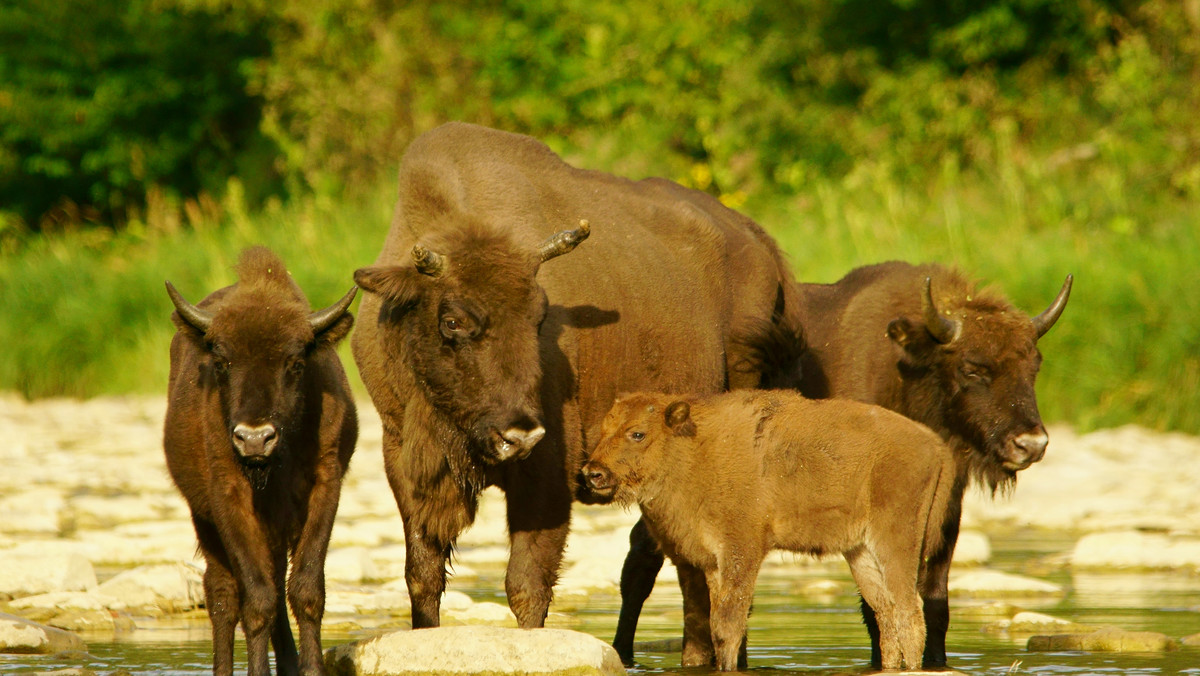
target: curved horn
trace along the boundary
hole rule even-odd
[[[590,226],[588,221],[581,219],[579,223],[579,227],[573,230],[564,230],[552,236],[540,245],[538,252],[540,262],[544,262],[553,258],[567,253],[573,250],[576,246],[590,235]]]
[[[446,257],[419,244],[414,244],[411,254],[418,272],[427,276],[436,277],[442,274],[445,270],[447,263]]]
[[[307,317],[314,334],[317,335],[329,328],[342,317],[355,297],[358,287],[354,285],[341,299],[334,304],[324,309],[312,313]]]
[[[959,322],[948,319],[939,313],[933,301],[931,291],[931,277],[925,277],[922,295],[923,316],[927,330],[936,341],[944,344],[953,341],[958,335],[960,327]]]
[[[179,315],[189,324],[201,332],[207,332],[213,320],[213,314],[189,303],[182,296],[170,282],[166,281],[167,292]]]
[[[1068,274],[1058,294],[1047,309],[1032,319],[1036,332],[1039,338],[1049,331],[1061,315],[1068,301],[1073,282],[1073,274]]]

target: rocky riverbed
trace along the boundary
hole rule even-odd
[[[85,649],[86,641],[117,635],[130,639],[206,630],[199,558],[186,506],[169,481],[160,445],[165,401],[161,396],[27,402],[11,394],[0,397],[0,652],[48,652]],[[1016,492],[995,498],[973,491],[966,501],[963,533],[951,589],[959,598],[1000,598],[1061,595],[1065,591],[1048,576],[1003,573],[989,566],[991,533],[1055,531],[1072,544],[1040,561],[1043,570],[1169,570],[1200,577],[1200,439],[1130,427],[1083,434],[1055,425],[1045,460],[1022,474]],[[360,441],[345,484],[328,560],[327,632],[363,631],[384,632],[408,627],[408,599],[403,580],[404,550],[401,522],[382,470],[380,423],[368,400],[361,400]],[[628,533],[637,513],[614,507],[581,507],[576,511],[565,566],[549,625],[570,626],[571,611],[592,594],[615,594]],[[443,604],[444,624],[516,626],[498,588],[495,602],[473,600],[459,590],[483,571],[496,571],[507,558],[502,494],[486,492],[476,525],[460,539],[451,588]],[[804,557],[772,555],[768,568],[812,566]],[[1053,634],[1070,633],[1072,626],[1034,617]],[[1032,621],[1015,607],[1006,622]],[[810,584],[836,587],[845,581],[815,579]],[[675,583],[658,585],[670,593]]]

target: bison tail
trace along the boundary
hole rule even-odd
[[[787,389],[800,390],[802,378],[802,361],[807,351],[807,345],[802,328],[785,321],[763,322],[745,328],[736,342],[744,356],[735,366],[739,371],[759,373],[758,387],[762,389]]]

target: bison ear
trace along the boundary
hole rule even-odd
[[[420,273],[412,266],[374,266],[357,269],[354,274],[355,283],[366,292],[373,293],[394,304],[404,306],[414,305],[421,293],[422,282]]]
[[[899,318],[890,322],[887,327],[887,336],[894,342],[901,347],[906,347],[918,335],[914,329],[916,328],[912,322],[906,318]]]
[[[326,329],[315,336],[314,347],[334,347],[349,334],[354,322],[353,314],[345,312],[342,316]]]
[[[688,437],[695,436],[696,432],[696,426],[690,415],[690,405],[685,401],[675,401],[668,405],[664,414],[665,423],[676,435]]]

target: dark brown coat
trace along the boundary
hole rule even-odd
[[[739,368],[748,360],[747,333],[782,317],[790,309],[784,292],[794,284],[772,240],[759,227],[709,196],[660,179],[634,181],[572,167],[535,139],[467,124],[451,122],[414,140],[401,163],[399,195],[390,232],[375,265],[358,271],[355,278],[366,292],[352,346],[364,382],[383,421],[385,466],[404,522],[407,551],[406,573],[416,627],[437,626],[447,558],[457,535],[473,522],[479,491],[492,484],[506,491],[511,549],[506,581],[509,603],[523,628],[543,625],[560,564],[583,450],[598,437],[601,420],[619,389],[632,387],[681,392],[711,392],[758,383],[759,374]]]
[[[736,670],[759,566],[770,550],[781,549],[812,554],[842,553],[864,597],[881,610],[883,668],[920,667],[925,630],[917,584],[923,555],[941,548],[941,523],[950,498],[955,463],[945,443],[929,429],[884,408],[843,400],[813,401],[791,391],[738,391],[699,399],[644,392],[620,398],[604,421],[603,435],[582,473],[595,492],[626,503],[636,502],[652,535],[677,567],[683,588],[704,585],[710,598],[709,627],[687,626],[685,645],[689,651],[713,653],[721,670]]]
[[[324,674],[319,636],[325,597],[324,564],[343,477],[357,438],[355,405],[334,345],[349,333],[353,320],[347,310],[356,289],[328,308],[312,313],[304,296],[275,255],[262,247],[244,251],[238,266],[238,283],[212,293],[197,305],[191,305],[167,282],[168,292],[177,310],[171,317],[178,329],[171,343],[171,365],[163,442],[169,472],[188,504],[207,567],[204,576],[206,606],[213,626],[214,674],[233,674],[234,629],[240,620],[246,639],[250,675],[270,674],[268,640],[274,647],[277,671],[286,674]],[[288,622],[288,601],[296,617],[300,635],[299,655]],[[292,572],[285,584],[290,553]]]
[[[929,426],[949,443],[957,461],[954,498],[943,525],[946,547],[932,555],[922,587],[927,623],[926,667],[946,665],[945,637],[949,621],[948,592],[949,567],[958,535],[963,492],[972,478],[992,491],[1014,485],[1017,472],[1042,459],[1049,440],[1038,411],[1034,382],[1043,359],[1036,342],[1056,323],[1068,300],[1073,278],[1069,274],[1057,296],[1044,312],[1032,318],[1000,296],[944,265],[891,262],[855,269],[834,284],[802,284],[802,319],[808,351],[802,361],[802,392],[808,396],[847,398],[883,406]],[[878,640],[871,606],[863,605],[878,664]]]

